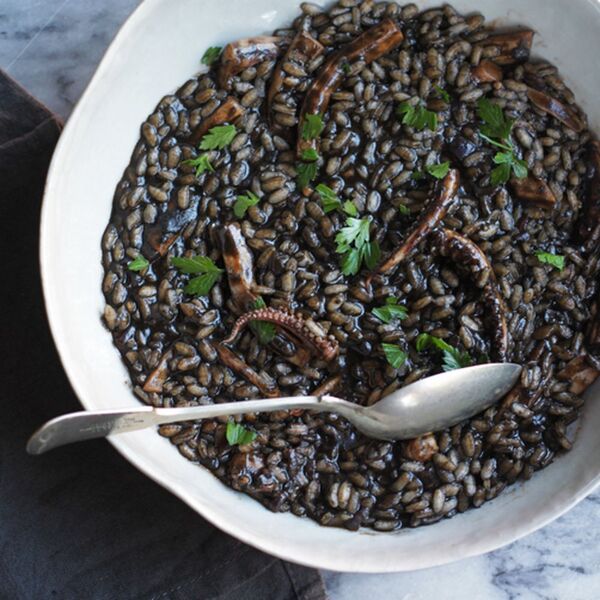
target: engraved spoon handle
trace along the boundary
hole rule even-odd
[[[337,410],[348,403],[342,400],[331,398],[326,399],[315,396],[298,396],[272,399],[261,399],[239,402],[179,408],[158,408],[146,407],[100,411],[84,411],[67,414],[48,421],[35,432],[28,441],[27,450],[30,454],[40,454],[53,448],[73,442],[103,437],[115,434],[132,431],[167,423],[257,412],[269,412],[298,408],[325,411]]]

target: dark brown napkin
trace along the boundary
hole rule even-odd
[[[104,440],[59,448],[41,457],[29,457],[24,450],[27,437],[42,422],[54,416],[80,408],[60,365],[47,325],[38,266],[38,234],[41,197],[48,164],[61,129],[59,121],[0,70],[0,256],[2,260],[0,291],[0,364],[2,412],[0,419],[0,599],[122,599],[319,600],[327,598],[319,572],[268,556],[222,533],[170,494],[135,470]]]

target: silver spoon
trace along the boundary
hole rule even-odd
[[[489,407],[512,388],[520,374],[521,366],[509,363],[493,363],[460,369],[425,378],[396,391],[369,407],[363,407],[329,395],[287,397],[181,408],[159,408],[145,407],[71,413],[50,420],[34,433],[27,443],[27,451],[31,454],[40,454],[53,448],[73,442],[102,437],[168,423],[256,412],[268,412],[301,408],[322,412],[335,412],[352,422],[356,428],[369,437],[387,440],[408,439],[451,426]]]

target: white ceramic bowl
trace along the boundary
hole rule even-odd
[[[66,127],[52,161],[44,201],[41,234],[41,259],[46,303],[53,334],[70,381],[86,409],[139,405],[128,386],[128,375],[99,318],[103,309],[100,240],[110,213],[114,191],[139,135],[139,127],[163,95],[171,92],[198,70],[200,57],[208,46],[224,44],[240,37],[272,31],[296,15],[299,0],[230,0],[218,2],[194,0],[146,0],[128,20],[110,47]],[[587,403],[575,448],[525,484],[515,486],[485,506],[428,527],[390,533],[356,532],[321,527],[310,520],[269,512],[257,502],[224,486],[209,472],[186,460],[152,429],[113,437],[110,442],[135,466],[176,495],[221,529],[260,549],[295,562],[328,569],[367,572],[402,571],[437,565],[493,550],[543,526],[573,506],[600,483],[600,399]],[[534,52],[556,63],[590,117],[592,127],[600,132],[600,86],[593,61],[600,55],[600,5],[593,0],[455,0],[454,5],[463,12],[477,9],[501,24],[522,23],[537,29]],[[599,386],[589,392],[598,396]]]

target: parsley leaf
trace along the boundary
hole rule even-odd
[[[255,321],[251,321],[250,326],[258,338],[260,344],[265,345],[271,342],[275,336],[276,332],[276,326],[272,323],[265,321],[253,320]],[[265,308],[267,306],[262,297],[259,296],[254,302],[253,309],[258,309]]]
[[[565,262],[565,256],[549,253],[542,251],[536,251],[535,255],[540,263],[548,264],[554,267],[560,271],[564,270]]]
[[[131,271],[139,272],[144,270],[148,267],[150,263],[145,257],[140,254],[133,260],[128,263],[127,268]]]
[[[300,189],[303,189],[309,185],[309,183],[315,179],[318,171],[318,165],[319,153],[313,148],[303,149],[301,156],[301,160],[310,162],[301,162],[296,164],[297,178],[297,184]]]
[[[235,125],[224,125],[211,128],[207,134],[203,137],[199,146],[200,150],[208,150],[223,149],[231,143],[237,132]]]
[[[365,264],[369,270],[373,270],[377,264],[380,258],[381,254],[380,246],[377,241],[373,241],[364,244],[361,252],[361,257]]]
[[[371,217],[366,217],[359,219],[350,216],[346,221],[346,225],[336,234],[335,241],[337,245],[336,252],[344,255],[342,262],[342,272],[346,275],[353,275],[359,272],[362,262],[364,262],[368,269],[373,269],[380,257],[380,250],[378,242],[370,242],[370,229]]]
[[[342,208],[342,210],[348,215],[354,217],[358,216],[358,210],[353,202],[349,200],[347,200],[343,203]]]
[[[236,217],[243,218],[248,208],[257,204],[260,200],[252,191],[248,191],[246,195],[238,195],[233,207],[233,211]]]
[[[512,151],[500,152],[495,155],[493,159],[494,163],[500,165],[491,171],[491,181],[492,185],[498,185],[506,182],[509,180],[512,170],[516,178],[522,178],[527,176],[527,163],[521,159],[517,159]]]
[[[195,174],[197,178],[206,171],[214,172],[214,168],[210,162],[208,153],[204,153],[194,159],[190,159],[186,160],[181,164],[188,164],[196,168]]]
[[[335,193],[330,187],[326,185],[321,183],[316,186],[316,190],[320,196],[323,207],[324,212],[327,214],[336,210],[341,209],[342,205],[341,201]]]
[[[319,137],[323,130],[325,126],[322,118],[320,114],[307,114],[303,123],[302,136],[303,140],[311,140]]]
[[[208,272],[191,279],[184,288],[184,292],[191,295],[204,296],[208,295],[208,294],[214,285],[221,277],[221,273]]]
[[[511,167],[510,163],[505,163],[497,167],[492,170],[490,180],[492,185],[495,186],[505,183],[510,179]]]
[[[470,366],[472,363],[470,355],[466,352],[461,352],[456,348],[439,338],[426,333],[421,333],[416,340],[416,347],[417,351],[421,352],[429,348],[433,347],[443,352],[443,370],[447,371],[459,368]]]
[[[196,256],[192,257],[171,257],[171,264],[177,268],[180,272],[188,274],[195,274],[209,272],[222,273],[222,269],[216,266],[210,258],[203,256]]]
[[[389,364],[396,369],[401,367],[406,361],[407,355],[398,345],[394,344],[386,343],[382,343],[382,347],[386,358]]]
[[[348,62],[344,62],[341,66],[343,72],[347,75],[351,73],[351,67],[349,63]]]
[[[495,186],[505,183],[510,179],[512,173],[519,179],[526,177],[528,172],[526,161],[517,158],[514,147],[510,139],[510,135],[514,124],[514,120],[506,118],[500,106],[483,97],[478,103],[478,116],[484,123],[480,128],[480,136],[489,143],[503,150],[495,155],[493,160],[498,166],[491,171],[490,183]]]
[[[239,445],[245,445],[250,443],[256,439],[257,433],[246,428],[242,425],[236,423],[232,420],[227,421],[226,436],[227,441],[230,446]]]
[[[343,204],[333,190],[328,186],[321,183],[316,186],[316,191],[320,196],[322,203],[324,212],[327,214],[336,210],[340,210],[346,213],[347,215],[355,217],[358,215],[358,211],[353,202],[346,200]]]
[[[438,179],[443,179],[448,173],[450,167],[450,163],[451,162],[447,161],[439,164],[430,165],[426,166],[426,171],[432,176]]]
[[[317,151],[313,148],[308,148],[303,150],[301,156],[302,160],[307,161],[316,161],[319,159],[319,155]]]
[[[368,217],[360,219],[350,217],[346,220],[346,224],[336,235],[335,240],[338,245],[337,252],[341,253],[346,252],[348,247],[353,244],[358,249],[370,240],[370,218]]]
[[[491,138],[502,140],[507,140],[514,124],[514,120],[506,118],[501,107],[486,98],[481,98],[478,102],[478,107],[477,111],[479,118],[483,121],[484,125],[480,129],[483,134]]]
[[[449,93],[438,85],[434,85],[433,87],[438,94],[446,103],[450,103],[451,102],[451,98]]]
[[[421,104],[414,106],[407,102],[403,102],[397,107],[396,112],[399,117],[402,117],[402,123],[406,125],[414,128],[420,131],[428,127],[431,131],[435,131],[437,128],[437,114],[428,110]]]
[[[304,163],[302,162],[296,165],[297,177],[297,184],[300,189],[304,189],[306,187],[316,178],[318,170],[318,166],[317,162]]]
[[[223,270],[216,266],[210,258],[202,256],[197,256],[193,257],[171,257],[171,264],[177,268],[180,272],[187,274],[199,274],[197,277],[191,278],[184,288],[184,292],[193,295],[204,296],[208,294],[214,285],[222,276]]]
[[[403,215],[410,215],[411,213],[410,209],[405,205],[403,204],[399,204],[397,207],[398,211]]]
[[[372,314],[385,323],[388,324],[396,318],[402,320],[407,318],[407,308],[404,306],[399,304],[397,299],[393,297],[388,297],[385,302],[384,306],[379,307],[372,309]]]
[[[210,66],[218,59],[222,49],[221,47],[208,47],[201,59],[201,63]]]

